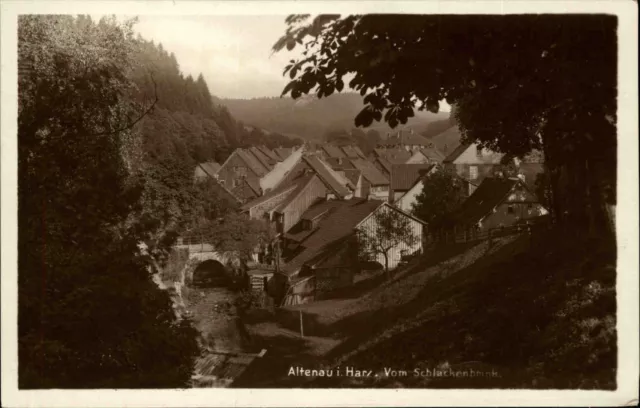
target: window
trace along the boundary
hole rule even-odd
[[[482,155],[482,148],[480,146],[476,146],[476,156],[481,157]]]
[[[470,166],[469,169],[469,176],[471,180],[474,180],[478,178],[478,167],[476,166]]]
[[[515,212],[514,206],[513,205],[509,205],[507,208],[507,213],[510,214],[514,214]]]

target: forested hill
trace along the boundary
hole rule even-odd
[[[237,147],[262,144],[272,147],[283,146],[292,146],[301,142],[279,134],[269,133],[247,126],[236,120],[224,106],[214,103],[209,89],[201,73],[195,80],[191,75],[185,77],[181,72],[175,55],[164,49],[162,45],[138,37],[136,43],[140,50],[137,54],[138,63],[133,74],[133,78],[139,89],[138,94],[139,101],[148,105],[154,100],[157,94],[158,101],[152,112],[143,118],[142,125],[144,140],[144,151],[155,159],[177,159],[184,163],[193,164],[210,160],[221,162]]]
[[[267,130],[290,135],[295,135],[310,140],[323,140],[328,132],[349,130],[355,127],[354,119],[363,107],[362,97],[356,93],[339,93],[320,99],[309,96],[294,100],[288,97],[279,97],[246,99],[218,99],[227,106],[232,115],[245,122]],[[416,117],[410,118],[406,125],[418,132],[425,130],[429,123],[441,119],[446,119],[450,116],[448,112],[442,112],[435,114],[424,112],[416,112]],[[383,137],[393,130],[385,124],[375,122],[368,128],[375,130]]]

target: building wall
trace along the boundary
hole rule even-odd
[[[406,163],[409,164],[426,164],[430,163],[430,160],[423,154],[419,151],[417,151],[408,159]]]
[[[414,220],[409,217],[412,233],[415,238],[415,244],[410,246],[402,243],[391,249],[388,253],[388,265],[390,270],[395,269],[400,262],[403,251],[408,255],[421,250],[422,244],[423,224]],[[360,229],[370,236],[376,234],[376,226],[377,224],[374,216],[370,216],[360,225]],[[385,263],[385,258],[383,254],[377,254],[373,260],[379,263],[384,267]],[[395,211],[386,206],[382,206],[375,211]]]
[[[387,200],[389,196],[389,185],[384,185],[382,186],[370,186],[369,191],[368,197],[374,199],[383,200]]]
[[[421,180],[408,191],[398,199],[397,199],[395,203],[397,207],[406,212],[411,213],[413,204],[417,202],[417,196],[422,192],[423,186],[423,181]]]
[[[286,232],[299,221],[301,216],[318,198],[325,197],[328,192],[323,182],[320,180],[318,176],[312,177],[312,179],[298,195],[281,211],[284,216],[282,224],[283,231]]]
[[[296,187],[297,186],[293,185],[281,193],[259,204],[254,207],[250,208],[249,214],[251,219],[259,219],[264,217],[266,213],[267,213],[273,209],[287,198]]]
[[[228,189],[232,189],[237,186],[242,175],[246,175],[246,179],[252,178],[258,181],[258,176],[254,173],[235,151],[234,151],[218,172],[218,178]],[[236,181],[236,186],[233,185],[235,179]]]

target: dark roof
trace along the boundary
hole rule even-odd
[[[292,153],[292,149],[291,148],[279,147],[274,149],[273,150],[277,156],[278,155],[282,161],[283,160],[285,159]]]
[[[421,177],[423,175],[433,168],[434,164],[394,164],[392,167],[390,179],[391,179],[391,189],[395,191],[404,191],[408,190],[415,185],[415,184]]]
[[[247,150],[239,149],[235,149],[237,153],[252,171],[259,177],[261,177],[270,171],[251,153]]]
[[[355,169],[347,169],[343,170],[346,178],[355,186],[357,185],[359,177],[360,177],[361,173],[361,171],[354,168]]]
[[[256,191],[255,183],[249,183],[249,179],[243,179],[245,180],[230,191],[235,196],[241,199],[241,201],[251,200],[261,195],[260,190]]]
[[[458,126],[452,126],[444,131],[430,138],[430,140],[439,151],[446,155],[456,149],[461,142],[462,135]]]
[[[460,207],[454,212],[453,217],[455,223],[464,224],[472,224],[476,223],[489,213],[506,198],[508,194],[520,181],[516,179],[510,179],[487,177],[482,182],[468,199],[464,201]]]
[[[327,158],[323,160],[332,167],[331,168],[335,170],[350,169],[355,169],[355,167],[351,161],[349,159],[345,158],[339,158],[327,157]]]
[[[216,162],[212,161],[211,162],[199,163],[197,166],[201,168],[208,176],[214,178],[221,166],[221,165]]]
[[[385,170],[390,174],[391,172],[392,165],[391,164],[387,159],[381,156],[376,159]]]
[[[366,156],[360,148],[359,146],[355,145],[354,144],[353,148],[356,153],[362,158],[365,158],[366,160]]]
[[[466,144],[461,144],[456,147],[443,161],[443,163],[452,163],[463,153],[472,145],[469,143],[464,143]]]
[[[383,157],[389,162],[393,164],[400,164],[404,163],[412,157],[412,153],[403,148],[390,148],[386,149],[382,148],[376,148],[375,151],[378,157]]]
[[[323,150],[324,150],[329,157],[340,158],[344,158],[346,157],[342,150],[338,147],[327,143],[322,145]]]
[[[370,161],[363,159],[353,159],[352,161],[356,169],[360,170],[364,178],[366,178],[371,184],[375,186],[380,185],[388,185],[389,181],[381,171],[373,165]]]
[[[258,149],[268,157],[274,161],[274,162],[278,162],[281,161],[280,157],[273,151],[265,146],[258,146]]]
[[[259,180],[255,178],[246,178],[246,182],[249,186],[258,196],[262,194],[262,191],[259,182]]]
[[[253,146],[248,149],[248,151],[252,154],[253,154],[260,163],[268,170],[269,170],[274,166],[277,161],[278,160],[273,159],[268,156],[257,147]]]
[[[342,149],[347,157],[350,158],[360,158],[360,156],[353,147],[354,146],[343,146]]]
[[[434,146],[430,147],[422,148],[419,150],[424,156],[433,161],[440,163],[445,159],[445,155],[441,152]]]
[[[241,210],[245,211],[270,199],[283,193],[289,191],[289,194],[298,187],[299,183],[304,182],[302,174],[301,176],[295,179],[290,183],[285,184],[281,185],[270,191],[264,195],[257,198],[249,202],[244,204],[241,208]]]
[[[341,197],[344,197],[350,194],[350,191],[343,185],[339,181],[332,173],[332,171],[329,166],[323,163],[318,157],[310,155],[306,155],[308,156],[303,156],[303,160],[311,167],[323,182],[332,190]]]
[[[358,223],[382,204],[382,201],[377,200],[355,199],[348,200],[333,200],[332,207],[329,214],[324,217],[318,224],[317,228],[305,239],[301,243],[303,250],[285,264],[282,269],[283,273],[288,274],[292,274],[305,264],[309,262],[317,262],[330,253],[334,252],[334,246],[342,240],[348,237],[354,232],[354,228]],[[312,205],[308,211],[316,211]],[[324,202],[316,205],[325,207]]]

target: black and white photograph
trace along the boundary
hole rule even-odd
[[[338,405],[349,392],[351,404],[430,404],[429,395],[440,393],[439,405],[475,405],[474,398],[460,402],[463,390],[484,391],[493,405],[515,404],[526,391],[529,405],[566,405],[562,392],[585,404],[619,406],[638,404],[638,170],[637,3],[581,1],[554,10],[561,2],[483,2],[419,2],[273,2],[146,2],[100,3],[3,1],[2,56],[2,385],[21,407],[56,389],[56,398],[36,400],[44,406],[124,406],[126,392],[148,391],[148,406],[194,406],[196,400],[158,398],[173,389],[200,396],[204,404],[219,405],[217,397],[259,392],[248,405],[313,406],[316,392]],[[123,390],[116,400],[98,396],[110,390]],[[408,390],[419,390],[425,396],[408,401]]]

